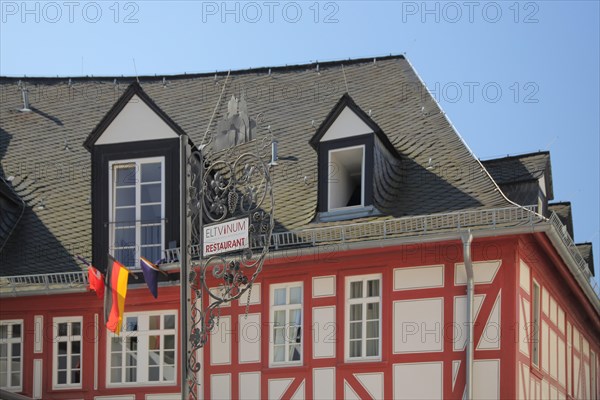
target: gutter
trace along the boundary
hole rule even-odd
[[[463,245],[463,256],[465,268],[467,276],[467,303],[466,308],[467,314],[467,324],[468,328],[467,333],[466,356],[466,377],[465,400],[471,400],[473,397],[473,371],[474,349],[474,291],[475,287],[474,282],[474,275],[471,254],[471,245],[473,238],[472,231],[468,230],[460,235]]]

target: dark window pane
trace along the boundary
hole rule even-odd
[[[7,345],[6,343],[2,343],[1,345],[0,343],[0,357],[7,357]]]
[[[160,336],[158,335],[152,335],[148,337],[148,348],[151,350],[159,350],[160,348]]]
[[[135,166],[124,168],[115,168],[115,186],[121,186],[134,185],[136,181]]]
[[[122,341],[120,337],[112,337],[111,340],[112,350],[113,352],[120,351],[121,351],[122,347]]]
[[[0,325],[0,339],[6,339],[8,335],[8,330],[9,326],[7,325]]]
[[[141,203],[150,203],[161,202],[161,183],[155,184],[149,184],[141,185]]]
[[[137,379],[137,371],[135,367],[131,368],[127,368],[126,371],[126,381],[129,382],[135,382]]]
[[[363,297],[362,292],[362,281],[358,281],[360,282],[351,282],[350,287],[350,298],[361,298]]]
[[[127,317],[126,320],[126,330],[129,331],[137,331],[138,329],[138,318],[136,317]],[[138,339],[136,338],[128,338],[128,342],[131,339]]]
[[[74,370],[76,371],[72,371],[71,376],[71,383],[73,384],[80,383],[80,370]]]
[[[358,322],[352,322],[354,323],[350,323],[350,339],[360,339],[362,336],[362,323]]]
[[[59,342],[58,345],[58,353],[61,354],[67,354],[67,342]]]
[[[155,222],[160,222],[161,216],[161,211],[162,205],[143,205],[141,208],[141,219],[142,223]]]
[[[13,338],[17,338],[21,337],[21,325],[19,324],[14,324],[16,325],[12,325],[12,336]]]
[[[12,356],[15,357],[19,357],[21,352],[21,344],[19,343],[13,343],[12,346]]]
[[[161,181],[161,163],[146,163],[141,165],[142,177],[142,182],[157,182]]]
[[[150,351],[148,355],[148,365],[151,366],[159,366],[160,364],[160,353],[158,352]]]
[[[174,365],[175,363],[175,352],[173,351],[165,351],[164,354],[164,364],[167,365]]]
[[[79,369],[81,368],[80,361],[80,357],[78,356],[72,356],[71,359],[71,368],[74,369]]]
[[[135,205],[135,187],[128,187],[126,188],[116,188],[116,197],[115,206],[119,207],[120,206],[131,206]]]
[[[65,371],[59,371],[58,374],[57,379],[57,383],[60,384],[66,384],[67,382],[67,372]]]
[[[157,366],[153,367],[149,367],[148,373],[148,377],[149,381],[158,381],[160,377],[159,374],[159,367]]]
[[[164,329],[174,329],[175,327],[175,316],[173,315],[165,315],[164,318]]]
[[[72,330],[71,335],[76,336],[81,334],[81,324],[78,322],[73,322],[71,328],[72,326]]]
[[[350,357],[359,357],[362,355],[361,346],[361,341],[351,341],[350,344]]]
[[[115,353],[111,355],[111,366],[114,367],[120,367],[122,363],[122,354],[120,353]]]
[[[141,245],[157,244],[161,244],[161,226],[141,226]]]
[[[116,247],[135,246],[135,228],[119,229],[115,229],[114,234],[114,243]]]
[[[379,303],[368,303],[367,306],[367,319],[369,320],[378,319],[379,317]]]
[[[366,356],[378,356],[378,351],[379,341],[377,340],[367,340]]]
[[[150,316],[149,317],[149,329],[152,330],[159,330],[160,328],[160,322],[161,316],[159,315],[152,315]]]
[[[379,322],[377,321],[370,321],[368,322],[367,323],[367,338],[378,338],[379,336]]]
[[[379,296],[379,280],[369,280],[367,284],[368,288],[368,297],[372,297]]]
[[[58,335],[61,336],[67,336],[67,323],[59,323],[58,326]]]
[[[65,370],[67,367],[67,357],[65,356],[58,356],[58,369],[61,370]]]
[[[80,342],[78,341],[74,341],[72,342],[71,343],[71,353],[74,354],[80,354]]]
[[[362,304],[352,304],[350,307],[350,321],[358,321],[362,320]]]
[[[13,372],[11,378],[11,385],[14,386],[20,386],[21,381],[20,376],[20,372]]]
[[[115,222],[126,222],[116,226],[127,226],[134,225],[136,220],[135,211],[135,207],[130,207],[126,208],[120,208],[115,210]]]
[[[120,383],[121,381],[121,369],[119,368],[112,368],[111,371],[111,382],[114,383]]]

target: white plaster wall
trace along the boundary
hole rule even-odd
[[[107,144],[129,142],[171,138],[177,138],[178,136],[165,122],[136,95],[134,95],[123,109],[96,141],[96,145]]]

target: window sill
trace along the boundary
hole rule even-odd
[[[345,359],[345,363],[349,364],[358,363],[380,362],[382,361],[382,357],[364,357],[362,358],[347,358]]]
[[[325,212],[321,212],[317,214],[316,222],[328,222],[352,219],[373,216],[377,216],[383,214],[372,205],[369,206],[359,207],[351,207],[343,208]]]
[[[172,387],[177,386],[177,382],[128,382],[126,383],[107,383],[106,386],[107,389],[131,388],[132,387]]]

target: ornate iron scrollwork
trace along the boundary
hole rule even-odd
[[[212,147],[212,136],[188,157],[188,172],[191,181],[187,191],[187,217],[191,224],[191,253],[192,265],[187,279],[190,290],[188,337],[189,341],[187,382],[191,399],[196,399],[197,375],[201,366],[196,356],[197,350],[204,346],[210,334],[218,323],[219,307],[223,304],[240,298],[247,292],[249,302],[252,286],[260,272],[269,249],[274,225],[274,199],[268,163],[272,138],[270,133],[262,138],[253,133],[254,140],[221,151]],[[248,223],[248,247],[230,254],[220,254],[203,258],[203,225],[228,221],[244,217]],[[251,120],[251,126],[256,127],[255,121]],[[213,288],[207,285],[210,278]],[[214,281],[219,282],[215,290]]]

